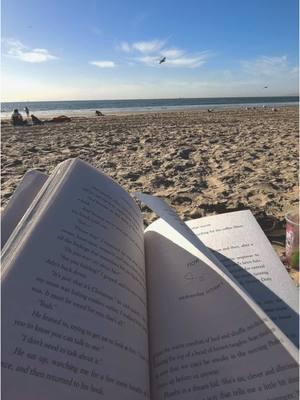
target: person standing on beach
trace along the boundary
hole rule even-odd
[[[24,109],[25,112],[27,116],[27,120],[29,117],[29,108],[26,106]]]

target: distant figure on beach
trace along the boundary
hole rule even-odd
[[[25,112],[27,116],[27,120],[29,117],[29,108],[26,106],[24,109]]]
[[[60,116],[54,117],[50,120],[48,121],[50,122],[59,123],[68,122],[72,121],[70,120],[72,119],[64,115],[62,115]]]
[[[103,116],[105,115],[101,112],[97,110],[95,112],[96,116]]]
[[[27,121],[24,121],[22,116],[19,112],[18,109],[14,109],[14,110],[11,117],[11,121],[14,126],[22,126],[27,124]]]
[[[31,113],[32,124],[35,125],[39,125],[43,124],[43,121],[42,121],[38,118],[32,114]]]
[[[208,109],[207,111],[210,113],[214,112],[213,111],[213,109]]]
[[[273,113],[274,112],[277,112],[279,110],[276,108],[272,108]]]

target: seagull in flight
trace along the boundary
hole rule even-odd
[[[165,62],[166,61],[166,57],[164,57],[160,59],[159,64],[161,64]]]

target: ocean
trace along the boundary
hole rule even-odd
[[[9,118],[14,108],[16,108],[23,112],[25,105],[29,108],[30,112],[39,117],[51,117],[56,115],[81,116],[90,116],[94,115],[96,109],[104,113],[137,112],[152,112],[166,110],[194,109],[197,108],[201,109],[210,108],[217,109],[247,107],[260,107],[264,105],[267,107],[290,106],[299,104],[299,96],[285,96],[283,97],[237,97],[215,98],[186,98],[164,99],[146,99],[124,100],[95,100],[73,101],[47,101],[25,102],[3,102],[1,106],[1,118]]]

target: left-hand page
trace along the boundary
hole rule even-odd
[[[35,197],[44,184],[48,178],[48,176],[36,170],[32,170],[27,172],[13,194],[10,200],[1,214],[1,248],[3,247],[13,231],[33,201]]]
[[[2,285],[2,395],[6,400],[22,398],[65,399],[90,399],[105,398],[144,399],[149,397],[148,345],[143,232],[142,216],[137,206],[128,193],[112,180],[80,160],[71,161],[64,172],[36,210],[26,232],[21,233],[19,238],[13,238],[6,244],[3,266]]]

